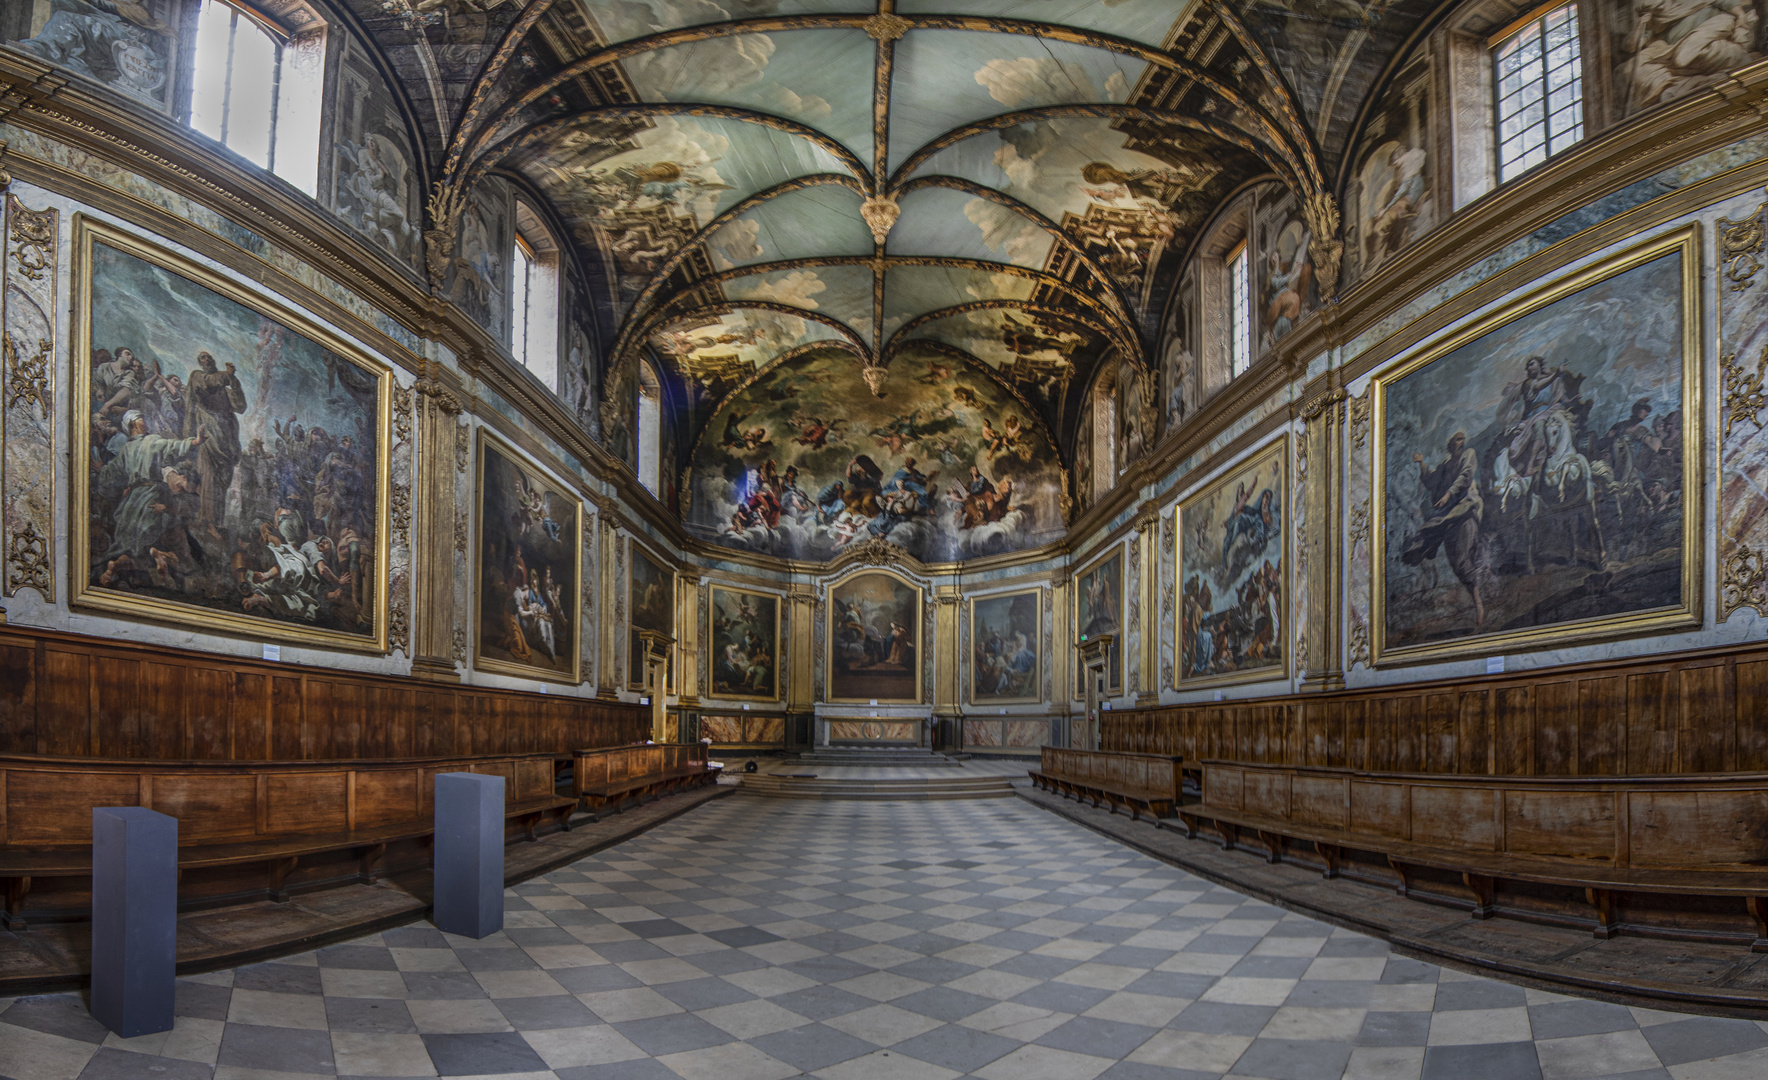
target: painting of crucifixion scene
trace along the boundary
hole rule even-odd
[[[872,397],[853,354],[834,349],[788,361],[764,373],[727,403],[702,438],[695,455],[688,525],[705,539],[789,558],[828,560],[855,541],[884,539],[924,561],[954,560],[1034,546],[1062,535],[1060,466],[1042,423],[1031,410],[989,376],[956,358],[900,360],[892,368],[881,400]]]
[[[1544,633],[1561,642],[1579,626],[1595,636],[1622,630],[1650,614],[1683,619],[1693,602],[1688,545],[1700,496],[1687,480],[1700,444],[1698,418],[1688,419],[1691,337],[1686,304],[1692,260],[1687,234],[1678,234],[1556,287],[1518,313],[1501,313],[1450,350],[1377,382],[1381,445],[1376,478],[1383,519],[1373,531],[1384,651],[1428,658],[1456,641],[1487,650]]]
[[[201,626],[364,648],[383,642],[384,409],[390,376],[386,367],[295,328],[294,322],[192,264],[98,226],[86,224],[81,337],[76,367],[86,431],[85,468],[74,470],[76,495],[85,511],[75,543],[76,589],[84,603],[140,611]]]
[[[560,485],[516,457],[514,453],[481,432],[480,449],[477,568],[478,588],[476,667],[483,670],[570,683],[579,682],[580,510],[576,498]]]
[[[1181,686],[1200,681],[1223,682],[1279,677],[1286,673],[1286,563],[1286,444],[1280,440],[1182,503],[1178,512],[1180,609],[1178,628],[1178,681]]]

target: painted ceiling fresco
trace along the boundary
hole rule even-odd
[[[873,400],[852,355],[833,348],[810,349],[766,370],[727,399],[704,431],[693,454],[691,492],[685,521],[692,532],[708,540],[788,558],[825,561],[853,542],[884,538],[926,562],[961,559],[1036,545],[1062,536],[1061,471],[1054,444],[1025,402],[979,365],[911,345],[900,354],[882,400]]]
[[[687,513],[695,529],[726,543],[811,556],[834,543],[811,532],[788,542],[731,532],[715,497],[735,462],[706,458],[733,409],[807,364],[893,409],[962,371],[991,409],[1013,402],[1019,423],[1070,441],[1093,373],[1107,363],[1149,367],[1184,254],[1228,196],[1261,176],[1290,189],[1314,236],[1340,233],[1334,190],[1348,133],[1394,54],[1432,8],[1422,0],[536,0],[348,0],[392,65],[434,176],[429,225],[457,217],[479,184],[499,173],[547,204],[586,264],[604,386],[622,385],[626,368],[647,357],[677,383],[683,445],[700,445]],[[973,548],[939,502],[938,541],[915,534],[916,549],[949,556]],[[940,422],[973,424],[964,438],[976,442],[986,409],[948,400]],[[997,544],[1039,543],[1054,501]],[[1328,296],[1337,262],[1315,241],[1316,284]],[[856,397],[846,415],[871,415]]]

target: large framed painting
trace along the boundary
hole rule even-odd
[[[477,572],[474,665],[478,670],[576,685],[580,680],[581,582],[582,518],[579,500],[571,491],[521,458],[515,450],[480,427],[478,444],[476,564]]]
[[[884,571],[870,571],[855,575],[829,587],[828,648],[828,700],[832,702],[917,703],[921,700],[921,661],[922,589],[905,579]]]
[[[1287,677],[1288,671],[1288,636],[1287,483],[1288,440],[1285,436],[1225,472],[1178,505],[1177,577],[1180,593],[1176,679],[1179,688]]]
[[[1078,644],[1105,634],[1113,636],[1107,659],[1107,693],[1114,695],[1122,693],[1123,683],[1122,651],[1123,571],[1122,547],[1114,545],[1109,554],[1100,558],[1076,576],[1074,607],[1075,612],[1073,641]],[[1075,698],[1084,698],[1085,676],[1077,650],[1076,663]]]
[[[72,600],[82,608],[182,625],[201,631],[327,648],[382,652],[387,649],[386,585],[391,370],[314,323],[196,263],[101,223],[77,216],[73,430],[87,432],[87,448],[74,447],[70,565]]]
[[[1505,652],[1698,625],[1699,617],[1702,404],[1699,359],[1699,232],[1692,226],[1644,243],[1535,290],[1379,375],[1374,382],[1374,494],[1372,520],[1373,661],[1395,663]]]
[[[629,540],[628,567],[629,689],[645,690],[645,648],[639,630],[648,630],[673,638],[673,575],[637,541]],[[666,688],[670,680],[666,672],[664,681]]]
[[[976,705],[1003,705],[1041,702],[1041,592],[1034,589],[976,598],[971,601],[971,704]]]
[[[707,639],[711,647],[710,697],[774,702],[779,699],[778,665],[780,624],[780,598],[773,595],[713,585],[710,589]]]

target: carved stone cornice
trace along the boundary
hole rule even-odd
[[[828,571],[834,572],[851,565],[858,564],[870,566],[906,566],[919,572],[925,573],[925,567],[904,548],[885,539],[874,537],[848,544],[828,565]]]

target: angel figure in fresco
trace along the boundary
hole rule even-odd
[[[953,372],[951,367],[932,361],[928,361],[928,368],[926,373],[918,377],[917,381],[930,385],[937,385],[952,376]]]
[[[597,173],[589,185],[590,196],[603,207],[605,215],[656,205],[686,208],[701,193],[730,190],[730,185],[708,182],[677,162],[664,160],[642,165],[622,165],[608,171]]]
[[[826,420],[822,418],[799,415],[792,420],[793,425],[800,428],[800,433],[791,440],[794,444],[816,450],[824,449],[830,436],[839,434],[840,430],[846,423],[845,419]]]
[[[1098,191],[1090,193],[1103,202],[1115,201],[1126,196],[1151,202],[1162,208],[1172,207],[1186,194],[1200,187],[1214,175],[1213,168],[1200,177],[1197,171],[1189,168],[1149,168],[1124,171],[1107,162],[1094,161],[1082,167],[1082,179]]]

